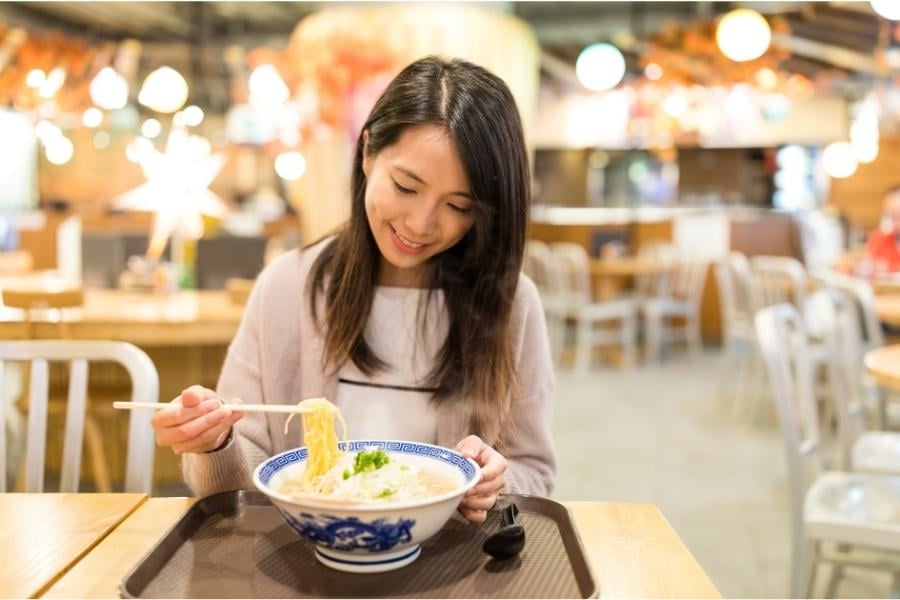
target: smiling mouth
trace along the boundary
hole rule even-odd
[[[389,225],[389,226],[398,239],[407,247],[414,250],[419,249],[425,246],[426,244],[414,242],[405,237],[397,231],[394,227]]]

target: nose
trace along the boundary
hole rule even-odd
[[[431,234],[437,227],[436,203],[424,202],[410,209],[407,215],[404,223],[410,233],[417,236],[425,237]]]

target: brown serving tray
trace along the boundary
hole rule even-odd
[[[321,597],[390,598],[425,597],[456,598],[593,598],[599,592],[567,509],[559,503],[539,497],[519,495],[502,495],[496,509],[491,511],[484,527],[468,523],[456,514],[437,535],[422,544],[422,554],[414,563],[393,571],[374,574],[352,574],[328,569],[314,558],[313,545],[291,529],[264,494],[254,491],[220,493],[198,501],[120,583],[119,594],[126,598],[300,598]],[[526,530],[526,546],[518,557],[505,561],[494,561],[480,549],[486,537],[500,526],[500,509],[514,501],[520,510],[517,520]]]

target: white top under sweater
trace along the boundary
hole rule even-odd
[[[367,376],[351,361],[338,371],[337,403],[347,423],[350,438],[357,439],[373,438],[409,440],[435,444],[437,438],[437,411],[431,402],[432,393],[425,381],[433,366],[435,358],[447,335],[447,320],[442,291],[437,290],[431,296],[431,302],[426,303],[429,290],[378,286],[375,293],[365,335],[370,347],[376,355],[389,364],[387,368]]]

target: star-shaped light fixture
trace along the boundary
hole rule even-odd
[[[189,135],[181,128],[173,128],[169,135],[164,152],[160,152],[149,140],[140,137],[133,149],[148,182],[116,198],[117,206],[130,210],[155,212],[154,221],[147,258],[154,261],[159,259],[170,236],[177,238],[199,239],[203,232],[202,216],[206,215],[221,218],[228,211],[222,199],[208,189],[226,161],[222,155],[211,154],[209,143],[205,138]],[[173,248],[175,254],[181,254]]]

